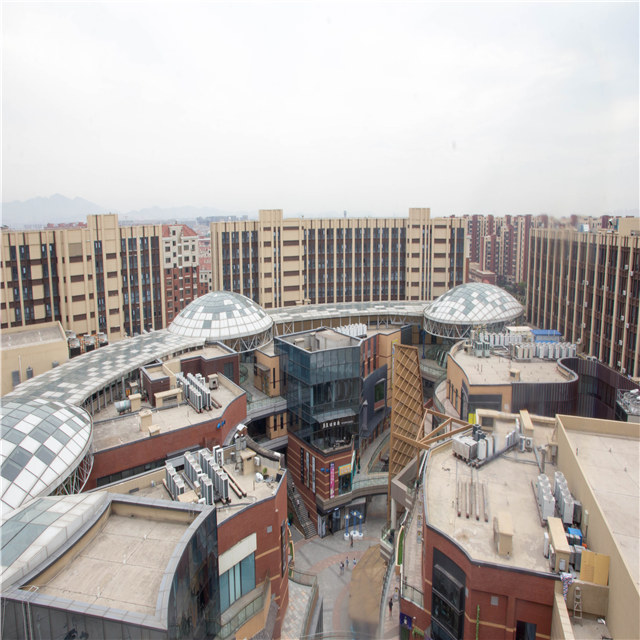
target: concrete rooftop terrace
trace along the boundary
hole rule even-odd
[[[209,411],[198,412],[186,402],[176,406],[158,409],[152,408],[152,425],[156,426],[161,434],[221,418],[227,406],[236,398],[246,392],[225,378],[225,382],[219,385],[218,389],[211,392],[214,399],[221,405],[220,409],[213,408]],[[93,443],[95,451],[101,451],[128,443],[149,438],[148,431],[140,431],[140,419],[139,412],[126,413],[119,417],[114,405],[109,405],[94,416],[93,425]],[[142,408],[149,409],[148,405]]]
[[[246,497],[241,498],[230,488],[229,495],[232,501],[227,506],[216,502],[217,518],[218,524],[247,507],[257,502],[274,496],[279,484],[273,479],[257,482],[254,473],[244,475],[235,465],[226,463],[223,467],[224,472],[239,485],[242,490],[247,493]],[[165,476],[165,467],[129,479],[116,482],[106,487],[94,490],[94,492],[106,490],[111,493],[130,494],[140,498],[168,501],[172,501],[172,497],[163,483]],[[188,490],[182,497],[184,502],[196,502],[198,497],[193,490]],[[192,453],[197,454],[198,449],[194,449]]]
[[[38,328],[23,328],[19,331],[13,332],[2,331],[0,335],[0,349],[5,350],[17,348],[21,348],[38,344],[42,344],[59,341],[66,342],[66,337],[61,327],[58,325]]]
[[[472,385],[501,384],[510,384],[515,381],[510,377],[510,370],[520,370],[520,382],[532,383],[567,382],[567,377],[562,374],[555,360],[546,360],[534,358],[529,361],[511,359],[493,354],[487,358],[482,358],[466,353],[462,348],[449,355],[461,367]]]
[[[521,453],[517,447],[477,469],[472,469],[453,455],[451,440],[430,451],[425,487],[426,521],[455,540],[474,560],[549,573],[549,564],[543,553],[543,538],[546,528],[542,527],[531,483],[536,481],[539,471],[533,451]],[[464,508],[458,517],[456,506],[456,483],[461,480],[470,482],[472,478],[474,483],[485,484],[488,498],[488,522],[481,513],[479,520],[473,514],[467,519]],[[502,511],[509,512],[513,525],[513,550],[510,557],[498,555],[494,541],[493,520]],[[489,433],[497,434],[500,442],[504,443],[504,436],[516,426],[512,420],[496,420],[493,430],[484,428]],[[533,447],[546,444],[553,428],[535,425]],[[555,468],[547,462],[545,472],[552,480]]]
[[[102,528],[78,554],[46,583],[38,586],[39,594],[83,602],[94,605],[136,612],[151,616],[155,615],[160,584],[176,545],[188,527],[189,522],[175,522],[168,520],[153,520],[133,515],[118,515],[111,513]]]
[[[588,483],[595,495],[636,585],[640,585],[640,450],[637,440],[635,443],[624,437],[567,429],[566,432],[573,451],[577,451],[577,459]]]

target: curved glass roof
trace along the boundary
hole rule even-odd
[[[168,328],[170,332],[187,337],[202,338],[209,342],[222,341],[254,335],[271,330],[273,325],[273,320],[260,306],[250,299],[240,294],[226,291],[217,291],[205,294],[192,302],[179,313]]]
[[[455,287],[448,291],[426,308],[424,316],[428,321],[450,324],[462,324],[469,325],[488,324],[511,321],[523,314],[523,307],[513,296],[497,286],[483,283],[468,283]]]
[[[0,406],[0,420],[2,432],[2,445],[0,453],[0,498],[3,510],[16,508],[29,499],[52,492],[73,472],[88,451],[91,441],[91,418],[83,409],[69,404],[37,398],[26,399],[12,399]]]

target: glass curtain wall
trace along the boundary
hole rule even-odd
[[[280,356],[281,366],[286,378],[286,395],[291,418],[291,428],[299,437],[322,450],[349,443],[351,436],[357,434],[361,386],[359,345],[310,352],[283,340],[276,339],[276,351]]]

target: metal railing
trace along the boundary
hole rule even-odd
[[[301,637],[306,639],[310,634],[310,625],[312,621],[312,614],[318,599],[319,590],[317,576],[314,574],[298,570],[289,565],[288,574],[289,580],[305,586],[310,586],[311,589],[303,617],[303,623]]]
[[[352,491],[367,487],[375,487],[382,486],[387,487],[388,483],[388,472],[369,474],[368,476],[357,476],[352,483]]]
[[[386,598],[391,578],[395,571],[395,546],[392,546],[391,557],[388,564],[383,581],[380,603],[379,626],[378,625],[379,637],[382,637],[382,633],[384,630],[384,624],[386,609],[385,607],[386,603]]]
[[[290,565],[288,571],[289,579],[299,584],[306,586],[312,586],[317,583],[317,576],[314,574],[302,571],[301,571]]]
[[[310,634],[310,627],[312,620],[312,613],[314,609],[317,602],[318,596],[318,586],[317,579],[312,588],[312,589],[303,617],[303,623],[302,638],[307,638]]]
[[[367,472],[371,473],[372,466],[376,463],[379,456],[383,448],[388,445],[390,434],[390,428],[384,434],[370,458],[367,467]]]
[[[245,623],[264,608],[264,604],[270,589],[270,580],[268,577],[264,582],[262,588],[251,601],[236,613],[229,621],[222,625],[219,635],[222,638],[227,638]]]
[[[423,608],[424,596],[423,592],[419,589],[410,585],[407,583],[403,583],[401,589],[401,596],[406,600],[408,600]]]
[[[287,400],[279,396],[272,398],[262,398],[254,401],[247,391],[247,418],[251,418],[256,415],[258,415],[266,411],[274,412],[285,411],[287,407]]]

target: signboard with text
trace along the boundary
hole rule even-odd
[[[330,483],[329,485],[330,493],[329,497],[334,499],[335,495],[335,467],[334,462],[330,462],[330,477],[329,479]]]

